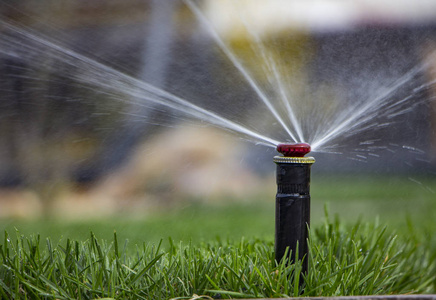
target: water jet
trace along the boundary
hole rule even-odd
[[[299,143],[297,144],[279,144],[276,149],[284,156],[275,156],[273,160],[277,164],[276,175],[277,189],[275,215],[275,258],[278,263],[283,259],[288,259],[292,262],[293,258],[303,260],[302,271],[306,273],[308,265],[308,248],[307,244],[308,232],[308,227],[310,223],[310,170],[311,166],[316,160],[312,157],[305,157],[310,151],[310,145],[305,143]]]

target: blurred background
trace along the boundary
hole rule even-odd
[[[272,216],[275,190],[273,157],[276,153],[273,148],[244,141],[241,137],[156,104],[143,102],[125,91],[107,92],[106,84],[113,85],[113,75],[83,60],[80,55],[134,78],[144,81],[251,128],[272,132],[277,125],[253,99],[254,92],[219,48],[208,30],[183,1],[141,0],[80,1],[76,0],[0,1],[0,106],[0,216],[9,227],[18,219],[92,219],[115,216],[145,218],[156,213],[222,203],[243,206],[233,210],[238,213],[255,203]],[[382,1],[362,0],[347,2],[336,0],[302,1],[202,1],[197,3],[211,25],[261,85],[269,82],[262,61],[252,46],[255,35],[286,72],[299,101],[313,104],[308,98],[319,99],[319,110],[329,109],[323,99],[341,96],[351,101],[360,97],[374,97],[388,84],[425,62],[431,66],[413,74],[405,90],[394,96],[401,100],[417,87],[436,79],[436,3],[432,1]],[[401,212],[435,213],[429,208],[436,198],[436,105],[434,84],[413,95],[409,111],[393,124],[374,135],[372,131],[334,142],[342,146],[331,153],[313,153],[317,160],[313,168],[314,220],[323,216],[323,203],[331,202],[331,210],[347,215],[352,219],[363,213],[372,216],[390,211],[393,220]],[[385,147],[369,159],[362,157],[359,145],[366,140],[376,140]],[[68,51],[78,53],[72,63]],[[97,83],[93,85],[83,84],[86,78]],[[272,221],[264,226],[267,232],[273,227]],[[37,42],[39,36],[53,44]],[[263,216],[251,211],[260,220]],[[324,122],[309,115],[316,122]]]

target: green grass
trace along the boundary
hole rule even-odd
[[[436,176],[428,177],[375,176],[360,176],[354,175],[350,176],[314,176],[311,183],[312,209],[312,220],[315,221],[323,217],[323,204],[328,202],[330,213],[339,214],[344,222],[352,222],[359,218],[371,221],[377,216],[381,222],[391,227],[404,229],[407,225],[407,220],[412,220],[415,225],[436,228],[435,218],[436,212]]]
[[[14,232],[16,227],[25,237],[38,232],[43,240],[48,237],[55,241],[68,238],[72,240],[84,241],[89,238],[89,231],[94,232],[100,239],[111,240],[115,229],[121,240],[128,239],[131,244],[142,244],[142,242],[158,243],[161,239],[171,238],[176,242],[182,241],[196,244],[209,241],[216,238],[237,240],[241,237],[250,238],[259,238],[272,241],[274,233],[274,189],[254,199],[228,200],[224,203],[202,204],[186,201],[177,208],[154,212],[140,218],[122,215],[109,219],[100,218],[75,221],[54,218],[37,220],[9,219],[0,220],[0,229]],[[328,204],[331,215],[339,214],[343,223],[353,223],[360,218],[364,221],[373,222],[377,216],[381,223],[392,229],[406,230],[408,220],[412,221],[414,226],[432,228],[436,231],[436,223],[433,218],[436,213],[436,194],[430,191],[429,187],[436,187],[436,178],[419,178],[420,185],[406,178],[399,177],[313,176],[311,188],[312,201],[311,210],[311,225],[316,226],[322,224],[324,217],[324,204]],[[0,241],[4,233],[0,232]]]
[[[327,219],[324,224],[311,229],[309,271],[306,275],[300,274],[301,264],[275,263],[273,251],[273,243],[258,239],[231,241],[214,240],[196,245],[166,241],[168,247],[164,251],[160,244],[142,243],[132,252],[128,245],[120,242],[115,233],[111,242],[100,240],[93,234],[84,242],[67,240],[56,245],[49,239],[45,240],[45,248],[39,236],[25,237],[17,232],[14,240],[6,233],[4,242],[0,247],[1,262],[0,275],[0,293],[4,298],[41,299],[89,299],[104,298],[127,299],[149,299],[190,298],[194,295],[227,298],[248,298],[271,297],[361,295],[419,293],[434,293],[436,289],[436,239],[431,231],[416,232],[412,225],[407,234],[395,235],[376,223],[356,222],[352,227],[344,227],[338,219],[333,220]]]
[[[261,238],[269,241],[273,241],[274,229],[274,201],[272,198],[271,203],[235,203],[210,205],[188,204],[181,208],[165,212],[155,212],[151,215],[146,215],[142,218],[130,218],[126,216],[115,217],[110,219],[104,218],[81,220],[65,221],[60,219],[24,220],[0,220],[0,228],[9,232],[14,232],[17,228],[25,237],[38,232],[43,240],[49,237],[54,241],[63,240],[68,238],[72,240],[83,241],[87,240],[91,231],[101,239],[112,240],[114,231],[117,231],[120,240],[128,240],[131,245],[140,244],[144,242],[157,244],[161,239],[165,240],[172,239],[177,243],[181,241],[193,243],[195,245],[219,238],[225,240],[229,239],[236,240],[244,237],[248,239],[255,238]],[[0,232],[0,240],[4,233]]]
[[[352,177],[316,178],[312,182],[312,218],[309,265],[309,272],[304,275],[299,273],[301,264],[275,263],[273,249],[274,215],[274,195],[261,196],[265,201],[236,202],[223,204],[198,204],[186,202],[183,207],[166,212],[157,212],[138,220],[121,216],[108,220],[102,219],[68,222],[57,219],[32,221],[20,220],[1,220],[0,227],[6,230],[0,241],[0,298],[45,299],[92,299],[103,298],[128,299],[148,299],[191,298],[195,295],[216,298],[239,298],[262,297],[362,295],[420,293],[436,293],[436,243],[434,215],[436,211],[435,195],[429,187],[435,186],[435,179],[422,178],[419,184],[406,178],[378,178]],[[329,214],[341,217],[329,217],[324,210],[324,202],[329,202]]]

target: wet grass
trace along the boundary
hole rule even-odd
[[[315,178],[312,183],[312,221],[310,245],[309,273],[300,275],[301,264],[275,263],[273,254],[274,200],[267,201],[237,202],[222,204],[209,204],[187,203],[181,208],[164,213],[156,213],[137,220],[125,217],[77,222],[66,222],[58,219],[33,221],[17,220],[2,220],[0,224],[6,230],[0,243],[0,298],[45,299],[95,299],[100,298],[131,299],[147,299],[192,298],[195,294],[215,298],[282,297],[291,296],[322,296],[427,293],[436,293],[436,243],[434,214],[436,210],[435,195],[429,187],[436,186],[433,179],[423,178],[418,182],[405,178]],[[324,210],[324,202],[329,202],[330,217]]]
[[[196,295],[202,295],[206,298],[247,298],[270,297],[361,295],[419,293],[436,293],[436,283],[434,277],[436,270],[436,238],[431,231],[416,231],[412,224],[406,234],[394,234],[376,222],[356,222],[352,227],[343,226],[339,219],[327,219],[324,223],[312,229],[310,243],[309,273],[300,274],[302,264],[275,263],[273,251],[273,242],[260,239],[244,239],[223,241],[215,239],[195,245],[188,243],[175,243],[171,240],[155,244],[143,243],[130,249],[128,244],[120,242],[115,233],[111,241],[102,240],[91,233],[87,241],[81,242],[68,239],[56,244],[50,239],[42,241],[40,236],[23,237],[18,231],[12,239],[7,233],[0,249],[1,260],[0,275],[0,293],[4,299],[91,299],[104,298],[127,299],[188,299]],[[164,251],[163,243],[167,244]]]

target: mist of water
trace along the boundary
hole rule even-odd
[[[385,82],[379,83],[374,77],[374,89],[376,93],[368,91],[368,93],[352,99],[337,97],[326,99],[330,96],[320,96],[307,95],[298,100],[293,96],[296,85],[293,78],[289,77],[287,73],[290,70],[282,70],[255,30],[255,24],[250,24],[250,20],[245,17],[241,7],[235,7],[235,11],[239,12],[240,24],[244,25],[245,33],[253,42],[252,47],[259,59],[258,64],[264,64],[264,70],[273,92],[273,96],[266,96],[259,83],[249,71],[249,67],[244,66],[242,57],[238,57],[217,30],[200,8],[198,2],[191,0],[184,0],[200,21],[202,25],[229,59],[258,95],[260,99],[287,133],[289,137],[281,142],[306,142],[312,145],[312,151],[319,152],[333,152],[340,151],[340,147],[333,141],[347,137],[357,136],[361,133],[374,132],[378,130],[395,124],[395,119],[412,111],[415,107],[429,98],[416,96],[433,85],[436,81],[430,81],[413,88],[409,88],[417,83],[416,77],[423,73],[427,67],[426,63],[411,66],[409,70],[391,79],[385,78]],[[378,145],[366,149],[371,150],[380,149]],[[331,102],[326,105],[326,100]]]
[[[313,151],[324,152],[334,152],[339,151],[335,141],[345,137],[356,136],[364,132],[371,132],[390,125],[392,120],[411,111],[420,102],[414,96],[429,88],[436,82],[427,82],[411,89],[406,95],[398,99],[397,92],[409,86],[417,75],[425,68],[425,64],[415,66],[401,76],[382,87],[377,88],[377,93],[350,100],[339,97],[330,98],[310,95],[299,100],[295,91],[296,84],[280,66],[265,46],[260,36],[251,28],[248,20],[244,20],[246,30],[253,42],[253,51],[257,53],[264,66],[270,89],[266,90],[252,74],[242,58],[237,55],[221,36],[195,2],[191,0],[185,0],[187,4],[222,51],[256,94],[260,103],[265,106],[264,115],[271,115],[285,134],[285,138],[268,128],[263,131],[253,129],[240,120],[227,118],[214,111],[192,103],[189,99],[185,99],[76,52],[34,32],[30,29],[17,26],[5,21],[0,21],[3,31],[0,37],[0,53],[5,57],[15,58],[30,62],[49,56],[50,62],[41,61],[40,65],[48,70],[55,69],[60,63],[76,71],[62,75],[71,78],[85,88],[94,90],[116,100],[130,103],[134,102],[136,106],[153,109],[157,106],[167,110],[176,111],[184,115],[233,132],[247,140],[272,147],[281,142],[307,142],[311,144]],[[362,141],[361,147],[366,146],[370,149],[377,149],[373,142]],[[142,117],[131,112],[131,116]]]
[[[49,54],[52,65],[46,68],[55,68],[57,62],[80,71],[65,74],[81,84],[84,88],[96,89],[110,97],[127,102],[135,101],[135,105],[147,107],[157,105],[171,109],[216,126],[239,133],[245,138],[252,141],[274,147],[280,142],[251,130],[236,122],[227,119],[213,112],[193,104],[188,101],[177,96],[101,63],[52,42],[35,34],[30,31],[0,20],[0,25],[8,30],[9,34],[3,33],[0,39],[0,53],[6,57],[25,59],[30,61]]]

